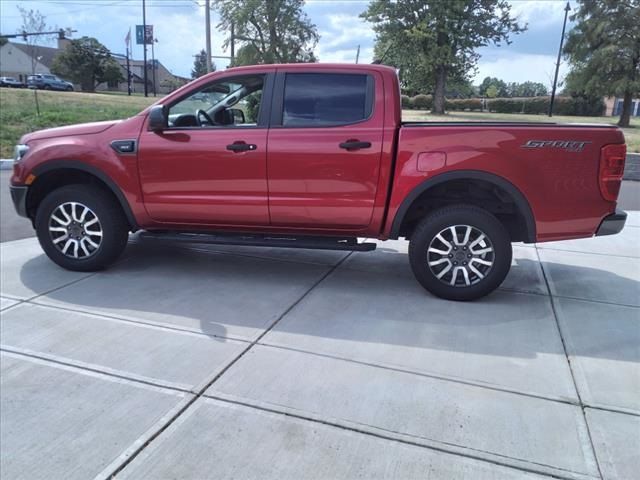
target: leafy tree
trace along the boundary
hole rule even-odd
[[[581,0],[577,12],[570,18],[578,24],[569,32],[564,51],[573,67],[567,79],[568,90],[582,91],[586,95],[613,95],[623,97],[623,106],[618,125],[624,127],[629,126],[630,116],[633,97],[640,94],[640,12],[640,2],[636,0]]]
[[[381,42],[389,51],[393,50],[400,58],[404,67],[417,68],[422,77],[431,76],[434,87],[434,99],[432,111],[440,114],[444,113],[444,101],[447,79],[462,79],[467,77],[470,71],[474,70],[479,56],[475,49],[492,43],[498,45],[503,41],[509,42],[509,34],[522,32],[527,28],[519,25],[510,15],[511,5],[505,0],[400,0],[396,2],[390,2],[386,0],[372,0],[362,17],[372,23],[377,36],[377,43]]]
[[[491,77],[486,77],[480,85],[479,90],[480,95],[485,96],[490,96],[487,92],[490,87],[496,87],[491,91],[493,92],[495,88],[495,97],[490,98],[501,97],[506,97],[510,96],[509,91],[507,84],[503,81],[497,78]]]
[[[83,91],[94,91],[97,85],[104,82],[117,82],[125,80],[120,67],[110,54],[107,48],[94,38],[84,36],[79,39],[71,40],[64,50],[57,54],[54,58],[51,71],[56,74],[80,84]]]
[[[215,0],[215,7],[219,12],[221,19],[218,28],[230,32],[232,24],[235,29],[235,38],[241,47],[235,60],[234,65],[254,63],[283,63],[312,62],[316,61],[313,50],[319,38],[316,27],[309,19],[302,9],[305,0]],[[225,47],[229,46],[229,38],[225,42]]]
[[[491,84],[486,89],[484,93],[486,97],[491,98],[496,98],[500,92],[495,84]]]
[[[206,51],[203,49],[195,56],[193,70],[192,68],[191,75],[192,79],[195,79],[208,73],[207,68],[207,62]],[[212,71],[215,71],[215,66],[216,65],[212,64]]]
[[[28,10],[20,6],[17,6],[22,19],[22,25],[17,33],[40,33],[52,29],[46,22],[46,17],[40,11],[32,9]],[[34,35],[25,37],[25,41],[29,48],[31,64],[31,70],[32,74],[36,74],[36,67],[38,63],[39,52],[39,48],[42,44],[50,42],[55,37],[55,33],[51,35]]]

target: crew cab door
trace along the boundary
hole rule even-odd
[[[371,223],[379,176],[383,134],[384,98],[381,79],[376,72],[341,69],[337,71],[315,69],[303,72],[299,69],[279,69],[276,78],[269,136],[268,167],[269,207],[272,225],[276,226],[358,230],[364,229]]]
[[[228,75],[187,94],[168,106],[168,127],[157,133],[144,128],[139,140],[138,164],[144,203],[149,216],[159,222],[178,224],[234,225],[269,225],[266,167],[268,112],[263,109],[272,80],[269,74]]]

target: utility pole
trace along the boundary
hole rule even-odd
[[[549,108],[548,116],[552,118],[556,89],[557,81],[559,72],[559,68],[563,44],[568,13],[571,9],[568,1],[565,8],[564,20],[561,37],[556,66],[554,79],[550,101]]]
[[[360,45],[358,45],[357,50],[355,63],[358,64],[360,52]]]
[[[147,82],[148,78],[147,73],[148,75],[147,68],[147,59],[146,24],[146,7],[145,0],[142,0],[143,14],[143,62],[144,66],[143,70],[144,80],[144,96],[148,98],[148,86]]]
[[[153,38],[152,39],[152,65],[153,71],[152,75],[153,87],[153,94],[155,98],[156,96],[156,67],[154,49],[154,45],[156,41],[157,43],[157,39]]]
[[[132,92],[131,74],[130,65],[130,58],[129,47],[127,44],[126,57],[127,81],[127,87],[128,95],[130,96]]]
[[[206,40],[205,49],[206,47],[206,67],[208,73],[212,71],[212,62],[211,39],[210,13],[210,0],[205,0],[205,4]]]

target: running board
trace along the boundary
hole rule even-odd
[[[371,251],[376,249],[376,243],[358,243],[357,237],[323,237],[251,234],[199,233],[180,233],[170,232],[156,233],[148,231],[144,231],[139,234],[139,238],[175,242],[206,244],[232,245],[313,249],[352,251]]]

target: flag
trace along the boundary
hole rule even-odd
[[[125,38],[125,44],[128,49],[130,47],[131,37],[131,30],[130,28]]]

